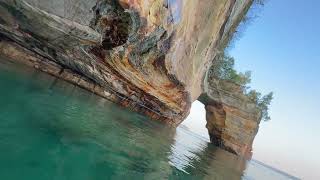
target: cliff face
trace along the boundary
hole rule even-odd
[[[255,103],[246,96],[240,86],[228,81],[215,79],[211,77],[205,79],[204,88],[204,92],[199,99],[199,100],[205,104],[206,112],[207,127],[211,142],[233,153],[249,157],[251,157],[252,143],[258,131],[261,118],[261,112]]]
[[[192,102],[196,100],[202,92],[203,80],[210,64],[216,55],[228,41],[241,19],[252,3],[252,0],[203,0],[199,1],[167,0],[57,0],[53,1],[45,0],[0,0],[0,54],[5,55],[15,61],[19,61],[78,85],[121,105],[142,113],[152,118],[174,126],[180,124],[188,114]]]

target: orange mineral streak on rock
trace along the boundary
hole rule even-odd
[[[212,142],[217,145],[233,153],[251,158],[252,143],[258,131],[261,118],[261,112],[255,103],[251,101],[249,97],[247,97],[238,85],[227,81],[207,78],[207,81],[205,87],[205,93],[199,98],[206,106],[206,110],[207,128]]]
[[[146,76],[133,67],[129,62],[128,58],[120,59],[112,58],[112,60],[106,59],[105,61],[115,68],[115,70],[119,72],[123,77],[132,82],[139,88],[143,90],[147,93],[151,95],[159,98],[161,102],[163,102],[174,111],[178,113],[184,110],[186,104],[180,104],[183,99],[183,92],[177,88],[177,85],[175,85],[168,79],[166,75],[160,73],[155,70],[151,76]],[[164,86],[170,82],[171,87]]]

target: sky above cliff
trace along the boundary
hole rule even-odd
[[[313,0],[309,1],[289,0],[276,1],[269,0],[260,14],[259,18],[249,25],[240,40],[235,43],[235,47],[231,49],[230,54],[236,58],[236,68],[241,71],[252,70],[252,87],[264,93],[271,91],[275,93],[270,112],[272,119],[270,122],[263,122],[254,144],[254,158],[281,169],[299,177],[314,179],[319,179],[320,175],[318,169],[320,166],[320,142],[318,139],[320,136],[320,125],[319,116],[320,108],[319,104],[320,96],[320,28],[319,13],[320,1]]]
[[[319,170],[320,164],[320,139],[320,119],[319,115],[320,109],[319,103],[320,99],[320,20],[319,10],[320,5],[320,1],[313,0],[309,1],[289,0],[269,0],[259,14],[259,17],[246,28],[243,35],[230,50],[230,54],[236,59],[236,69],[240,71],[252,70],[252,82],[250,86],[265,94],[271,91],[274,91],[274,99],[270,109],[271,121],[261,123],[259,132],[254,143],[254,158],[274,167],[285,171],[292,175],[306,179],[320,179],[320,174]],[[196,113],[190,115],[196,117],[202,116],[201,107],[197,102],[192,109]],[[202,124],[189,121],[195,128],[196,131],[206,133],[206,130],[201,130]]]

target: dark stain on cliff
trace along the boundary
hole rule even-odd
[[[130,14],[123,9],[119,3],[115,0],[98,0],[96,4],[92,9],[94,13],[94,17],[91,21],[90,26],[94,29],[98,31],[102,36],[101,43],[102,47],[106,50],[110,50],[118,46],[120,46],[126,43],[129,36],[129,32],[132,23],[131,22]]]
[[[14,18],[20,21],[18,22],[23,22],[25,26],[26,25],[29,28],[33,27],[31,25],[26,22],[28,22],[28,18],[24,15],[22,10],[24,9],[17,9],[16,7],[12,6],[9,5],[4,2],[0,2],[0,6],[2,7],[14,17],[16,17]],[[17,23],[16,21],[15,23]],[[2,22],[1,24],[3,24]]]
[[[6,23],[0,16],[0,24],[6,25]]]

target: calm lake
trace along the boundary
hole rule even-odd
[[[222,179],[230,180],[245,179],[263,179],[267,180],[276,179],[296,179],[256,161],[248,161],[220,149],[208,143],[206,139],[192,132],[188,128],[181,126],[176,129],[172,129],[115,105],[108,101],[82,89],[51,76],[23,66],[15,65],[9,61],[0,58],[0,180],[85,180],[130,179]]]

